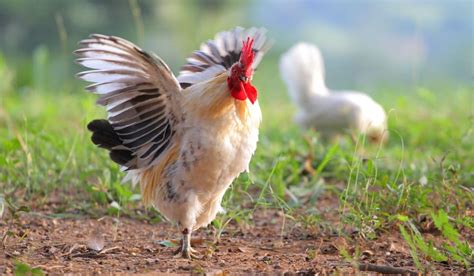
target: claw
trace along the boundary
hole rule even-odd
[[[184,230],[183,231],[183,238],[181,241],[180,245],[176,251],[174,251],[174,258],[179,258],[196,259],[200,259],[203,257],[199,256],[198,252],[191,247],[191,233],[186,229]]]
[[[203,258],[198,254],[197,255],[197,251],[196,251],[191,248],[190,250],[182,251],[181,257],[182,256],[183,258],[192,259],[199,259]]]
[[[177,249],[173,251],[173,255],[176,257],[180,257],[186,255],[186,253],[184,252],[188,251],[192,254],[199,254],[199,252],[193,248],[191,247],[186,250],[182,248],[182,245],[180,245]]]
[[[191,259],[200,259],[203,257],[199,255],[199,252],[192,248],[188,248],[186,249],[181,247],[174,251],[174,255],[173,258],[178,259],[182,258]]]

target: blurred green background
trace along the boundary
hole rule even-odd
[[[307,41],[317,44],[321,49],[326,60],[327,78],[330,88],[352,88],[376,92],[379,86],[390,86],[400,88],[451,86],[455,88],[470,81],[472,77],[473,45],[472,1],[467,0],[383,1],[367,0],[359,1],[339,0],[307,1],[299,0],[291,1],[277,0],[273,1],[165,0],[94,0],[74,1],[52,0],[0,0],[0,50],[8,65],[19,70],[15,81],[21,86],[27,86],[37,81],[58,93],[63,90],[61,84],[68,83],[79,69],[73,66],[73,52],[77,42],[91,33],[102,33],[124,37],[161,56],[176,72],[184,61],[184,57],[206,39],[212,38],[216,32],[239,25],[246,27],[254,25],[266,27],[275,44],[265,62],[273,64],[280,54],[298,41]],[[35,66],[31,71],[29,65],[32,60]],[[271,69],[276,74],[277,66]]]

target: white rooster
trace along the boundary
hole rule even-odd
[[[294,120],[304,128],[313,128],[321,133],[324,138],[333,138],[342,133],[363,134],[371,141],[375,142],[384,141],[388,138],[386,113],[382,107],[366,94],[354,91],[332,91],[325,86],[324,63],[319,49],[315,46],[301,41],[283,54],[280,61],[280,73],[288,88],[289,95],[298,107],[298,112]]]
[[[94,35],[80,42],[81,48],[75,52],[78,56],[77,63],[94,70],[78,73],[79,78],[94,83],[86,88],[100,97],[97,103],[107,107],[108,119],[94,120],[87,127],[93,132],[92,141],[99,146],[109,150],[111,159],[120,165],[134,182],[139,182],[144,202],[152,205],[168,219],[178,223],[183,235],[179,255],[189,258],[194,254],[190,244],[192,231],[209,224],[221,209],[221,202],[224,194],[233,181],[241,172],[248,170],[248,166],[257,144],[261,113],[257,98],[257,90],[251,83],[254,71],[269,46],[266,41],[265,30],[253,28],[246,30],[239,27],[232,30],[218,33],[214,40],[209,40],[190,56],[177,79],[161,58],[144,51],[130,42],[117,37],[101,35]]]

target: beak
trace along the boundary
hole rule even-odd
[[[245,83],[247,83],[249,80],[249,78],[243,75],[238,78]]]

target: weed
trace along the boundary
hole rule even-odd
[[[453,259],[458,262],[464,264],[465,268],[469,268],[471,264],[470,262],[474,259],[473,251],[471,245],[466,241],[461,241],[461,236],[450,221],[447,213],[440,209],[437,214],[432,212],[431,216],[435,225],[437,229],[441,231],[442,235],[447,239],[443,242],[442,246],[446,253]]]
[[[7,240],[7,237],[12,237],[16,236],[14,232],[12,232],[12,230],[13,226],[17,225],[17,226],[21,227],[20,217],[20,213],[24,212],[28,212],[30,211],[29,207],[25,206],[17,206],[9,200],[2,197],[1,199],[2,201],[0,204],[2,204],[1,208],[5,208],[3,207],[4,202],[6,202],[7,206],[10,216],[5,233],[3,233],[2,242],[2,247],[5,248],[5,244]],[[23,238],[26,234],[26,233],[21,237],[19,238]],[[3,214],[3,209],[2,212]]]
[[[39,268],[33,268],[28,265],[28,264],[20,262],[21,261],[16,261],[15,264],[14,271],[14,275],[17,276],[39,276],[44,275],[43,271]]]

